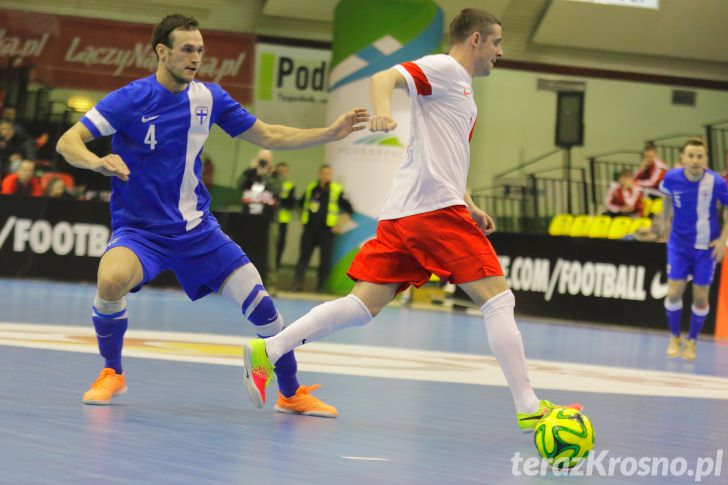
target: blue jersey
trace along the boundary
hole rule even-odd
[[[709,243],[719,237],[720,227],[717,208],[717,201],[724,206],[728,206],[728,185],[722,177],[712,170],[706,170],[700,180],[694,182],[687,180],[683,168],[678,168],[668,171],[660,185],[660,191],[672,197],[672,205],[674,214],[669,244],[688,248],[703,249],[709,249]]]
[[[111,213],[113,229],[128,227],[143,229],[162,234],[172,234],[190,231],[200,223],[209,210],[210,196],[201,181],[201,164],[200,155],[212,124],[216,123],[233,138],[253,126],[256,119],[217,84],[192,81],[183,92],[172,93],[160,84],[153,75],[133,82],[109,94],[80,120],[95,137],[112,135],[112,151],[123,159],[132,174],[127,182],[112,177]]]

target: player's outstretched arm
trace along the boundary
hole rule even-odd
[[[728,240],[728,207],[723,207],[723,225],[721,233],[718,239],[711,242],[710,245],[713,249],[712,254],[715,259],[720,262],[724,259],[726,252],[726,244]]]
[[[108,176],[116,176],[124,181],[128,180],[130,173],[129,169],[120,157],[114,154],[110,154],[100,158],[86,148],[86,143],[94,139],[94,135],[80,122],[78,122],[64,133],[60,138],[56,146],[56,151],[70,164],[79,168],[94,170]]]
[[[332,124],[324,128],[302,129],[281,125],[273,125],[257,120],[251,128],[242,133],[238,137],[260,147],[269,149],[286,150],[304,148],[323,144],[341,139],[356,131],[364,129],[369,119],[369,114],[367,108],[355,108],[343,114]]]
[[[370,123],[370,131],[375,132],[388,132],[395,129],[397,125],[396,121],[392,118],[391,101],[393,92],[395,88],[407,89],[407,84],[403,75],[395,69],[391,68],[384,71],[380,71],[372,77],[370,88],[370,95],[374,113]]]

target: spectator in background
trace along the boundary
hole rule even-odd
[[[267,167],[273,164],[273,156],[271,151],[266,149],[260,149],[257,154],[250,162],[249,167],[245,170],[243,172],[238,179],[236,184],[239,190],[244,190],[247,183],[253,178],[268,175],[267,171]],[[262,170],[262,168],[266,168],[266,170]]]
[[[17,120],[17,108],[12,105],[5,105],[2,110],[2,112],[0,115],[0,119],[3,120],[10,121],[13,125],[15,129],[19,136],[26,138],[31,138],[24,126],[20,124]]]
[[[319,171],[319,179],[308,185],[302,199],[302,222],[304,227],[300,245],[300,253],[294,276],[293,291],[299,291],[303,289],[304,276],[314,249],[317,245],[320,249],[320,260],[316,290],[321,291],[330,271],[330,265],[334,234],[334,230],[339,220],[339,214],[342,210],[348,216],[354,212],[350,202],[344,197],[342,185],[332,182],[332,168],[328,165],[322,165]]]
[[[214,171],[215,169],[214,164],[210,157],[203,157],[202,176],[202,181],[206,188],[210,189],[214,183]]]
[[[634,186],[633,175],[630,169],[626,168],[619,171],[618,181],[611,183],[605,200],[606,214],[612,216],[641,216],[643,211],[642,194],[642,190]]]
[[[634,176],[634,182],[636,186],[640,188],[649,196],[653,198],[659,197],[659,185],[664,177],[668,167],[665,162],[658,158],[656,148],[654,144],[648,143],[643,150],[642,157],[642,164]]]
[[[244,171],[239,187],[243,193],[242,197],[243,213],[257,215],[264,215],[271,216],[276,202],[275,198],[277,194],[275,190],[278,185],[273,179],[269,173],[269,166],[272,162],[272,153],[268,150],[260,150],[258,154],[258,158],[251,161],[251,167]]]
[[[23,136],[16,131],[14,123],[7,120],[0,120],[0,176],[17,171],[11,165],[12,162],[18,162],[22,160],[33,160],[35,157],[35,150],[32,141],[28,138]]]
[[[35,176],[35,163],[30,160],[22,160],[16,172],[7,176],[2,182],[2,194],[8,195],[41,196],[42,192],[40,182]]]
[[[63,181],[60,177],[53,177],[48,183],[44,196],[52,198],[75,199],[71,194],[67,192],[66,187]]]
[[[285,162],[281,162],[276,165],[276,170],[274,175],[280,185],[280,191],[277,198],[278,202],[278,235],[276,243],[275,265],[276,270],[280,268],[282,256],[286,244],[288,223],[291,221],[291,212],[294,208],[296,200],[294,184],[288,180],[289,168]]]

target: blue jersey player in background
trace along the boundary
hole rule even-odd
[[[229,135],[268,149],[298,149],[337,140],[365,127],[369,117],[366,109],[352,109],[326,128],[302,129],[264,123],[245,110],[218,85],[194,80],[202,62],[204,46],[198,23],[194,18],[170,14],[153,29],[152,47],[158,59],[156,74],[135,81],[109,94],[60,138],[56,149],[69,163],[113,177],[111,198],[112,236],[99,265],[97,287],[92,316],[101,355],[105,360],[104,369],[83,397],[83,403],[105,405],[127,389],[121,361],[124,334],[127,328],[126,293],[137,291],[166,268],[174,271],[183,289],[193,301],[215,291],[232,300],[263,338],[275,335],[283,329],[283,321],[262,283],[259,273],[239,246],[221,231],[219,224],[209,210],[210,196],[201,181],[201,151],[214,122]],[[276,368],[280,391],[275,409],[282,412],[332,417],[338,414],[336,409],[311,395],[316,386],[300,386],[296,377],[297,365],[293,353],[288,353],[284,363]],[[98,158],[84,144],[98,137],[112,135],[112,154]]]
[[[709,290],[714,276],[716,263],[722,261],[725,255],[728,236],[728,185],[720,175],[707,168],[707,147],[702,139],[693,138],[686,141],[681,152],[682,167],[670,170],[661,182],[660,191],[671,197],[673,214],[672,228],[667,245],[668,281],[668,292],[665,305],[671,336],[667,350],[667,356],[673,358],[680,355],[682,346],[683,360],[694,361],[696,357],[696,344],[698,335],[709,312]],[[683,303],[683,297],[689,275],[692,275],[693,301],[688,339],[682,342],[680,326]],[[721,231],[719,220],[718,203],[723,207],[723,226]]]

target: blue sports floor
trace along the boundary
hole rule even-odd
[[[129,391],[107,407],[83,406],[81,396],[101,369],[90,320],[93,285],[0,279],[0,483],[122,483],[329,484],[694,483],[701,473],[701,483],[728,483],[728,393],[728,344],[702,339],[696,364],[666,360],[667,333],[661,333],[519,319],[533,382],[540,397],[560,402],[582,402],[596,430],[596,455],[607,452],[593,468],[580,470],[585,476],[556,477],[551,470],[525,469],[522,460],[537,456],[531,435],[518,433],[510,394],[489,350],[481,316],[391,306],[366,328],[346,330],[298,351],[301,382],[322,384],[316,395],[339,407],[340,417],[336,420],[277,414],[270,401],[264,411],[253,408],[242,386],[240,344],[254,333],[233,305],[217,295],[192,303],[179,291],[148,289],[129,297],[130,330],[127,334],[124,363]],[[317,302],[278,297],[277,304],[287,321],[293,321]]]

